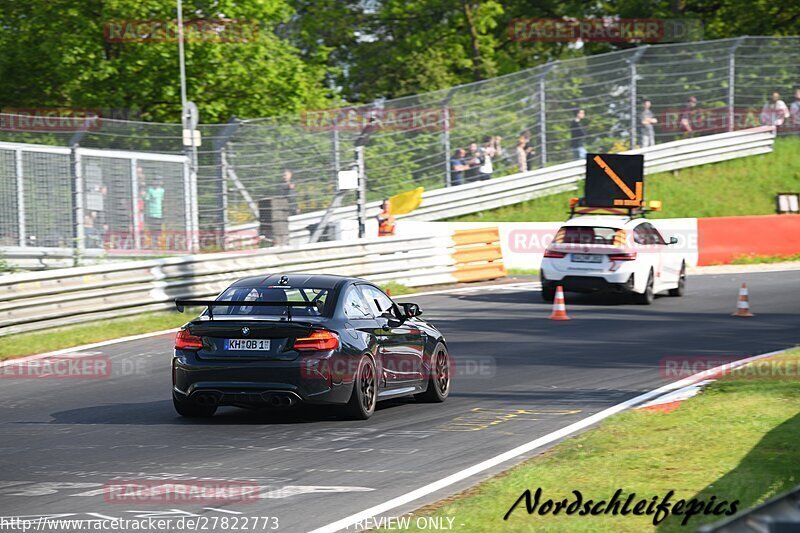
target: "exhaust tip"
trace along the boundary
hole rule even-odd
[[[218,399],[216,395],[209,393],[200,393],[195,395],[193,399],[197,404],[207,406],[217,405]]]

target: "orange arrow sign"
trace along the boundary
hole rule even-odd
[[[636,182],[636,192],[634,193],[622,180],[608,164],[597,154],[593,159],[598,166],[614,181],[619,188],[628,196],[629,200],[615,200],[614,205],[639,206],[642,199],[642,182]]]

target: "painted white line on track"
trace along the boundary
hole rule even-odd
[[[575,433],[620,412],[659,396],[691,385],[717,374],[757,360],[780,354],[790,349],[785,349],[754,356],[729,363],[699,373],[650,391],[618,404],[563,428],[488,459],[482,462],[390,500],[316,529],[308,533],[334,533],[355,525],[368,519],[388,512],[414,501],[529,452]]]
[[[67,348],[45,353],[16,358],[12,358],[0,362],[0,367],[23,362],[73,353],[105,346],[147,338],[177,332],[179,328],[170,329],[134,335],[88,344]]]
[[[50,352],[15,358],[8,359],[0,362],[0,367],[6,366],[11,364],[68,354],[110,345],[148,338],[171,333],[176,333],[180,328],[169,329],[134,335],[88,344],[62,349]],[[502,283],[472,287],[463,287],[452,289],[444,289],[436,291],[429,291],[403,295],[393,296],[394,299],[432,295],[454,293],[472,291],[480,291],[484,289],[492,290],[498,287],[502,287],[510,289],[524,289],[531,290],[538,287],[539,282],[528,282],[524,283]]]

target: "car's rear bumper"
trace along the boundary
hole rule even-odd
[[[564,291],[573,292],[584,292],[588,293],[593,292],[634,292],[634,274],[625,274],[626,277],[614,276],[609,279],[603,276],[586,276],[568,275],[556,280],[550,280],[542,275],[542,284],[543,288],[550,288],[554,289],[557,286],[562,286]]]
[[[346,404],[352,394],[352,377],[332,375],[330,379],[326,376],[316,374],[306,360],[286,361],[272,361],[201,359],[191,350],[177,350],[172,362],[173,394],[178,401],[192,400],[217,405],[248,406],[252,407],[287,406],[299,403],[328,404]]]

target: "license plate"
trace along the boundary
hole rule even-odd
[[[270,339],[225,339],[225,350],[236,351],[241,350],[264,351],[270,350]]]
[[[572,254],[572,262],[591,263],[602,263],[602,256],[597,254]]]

